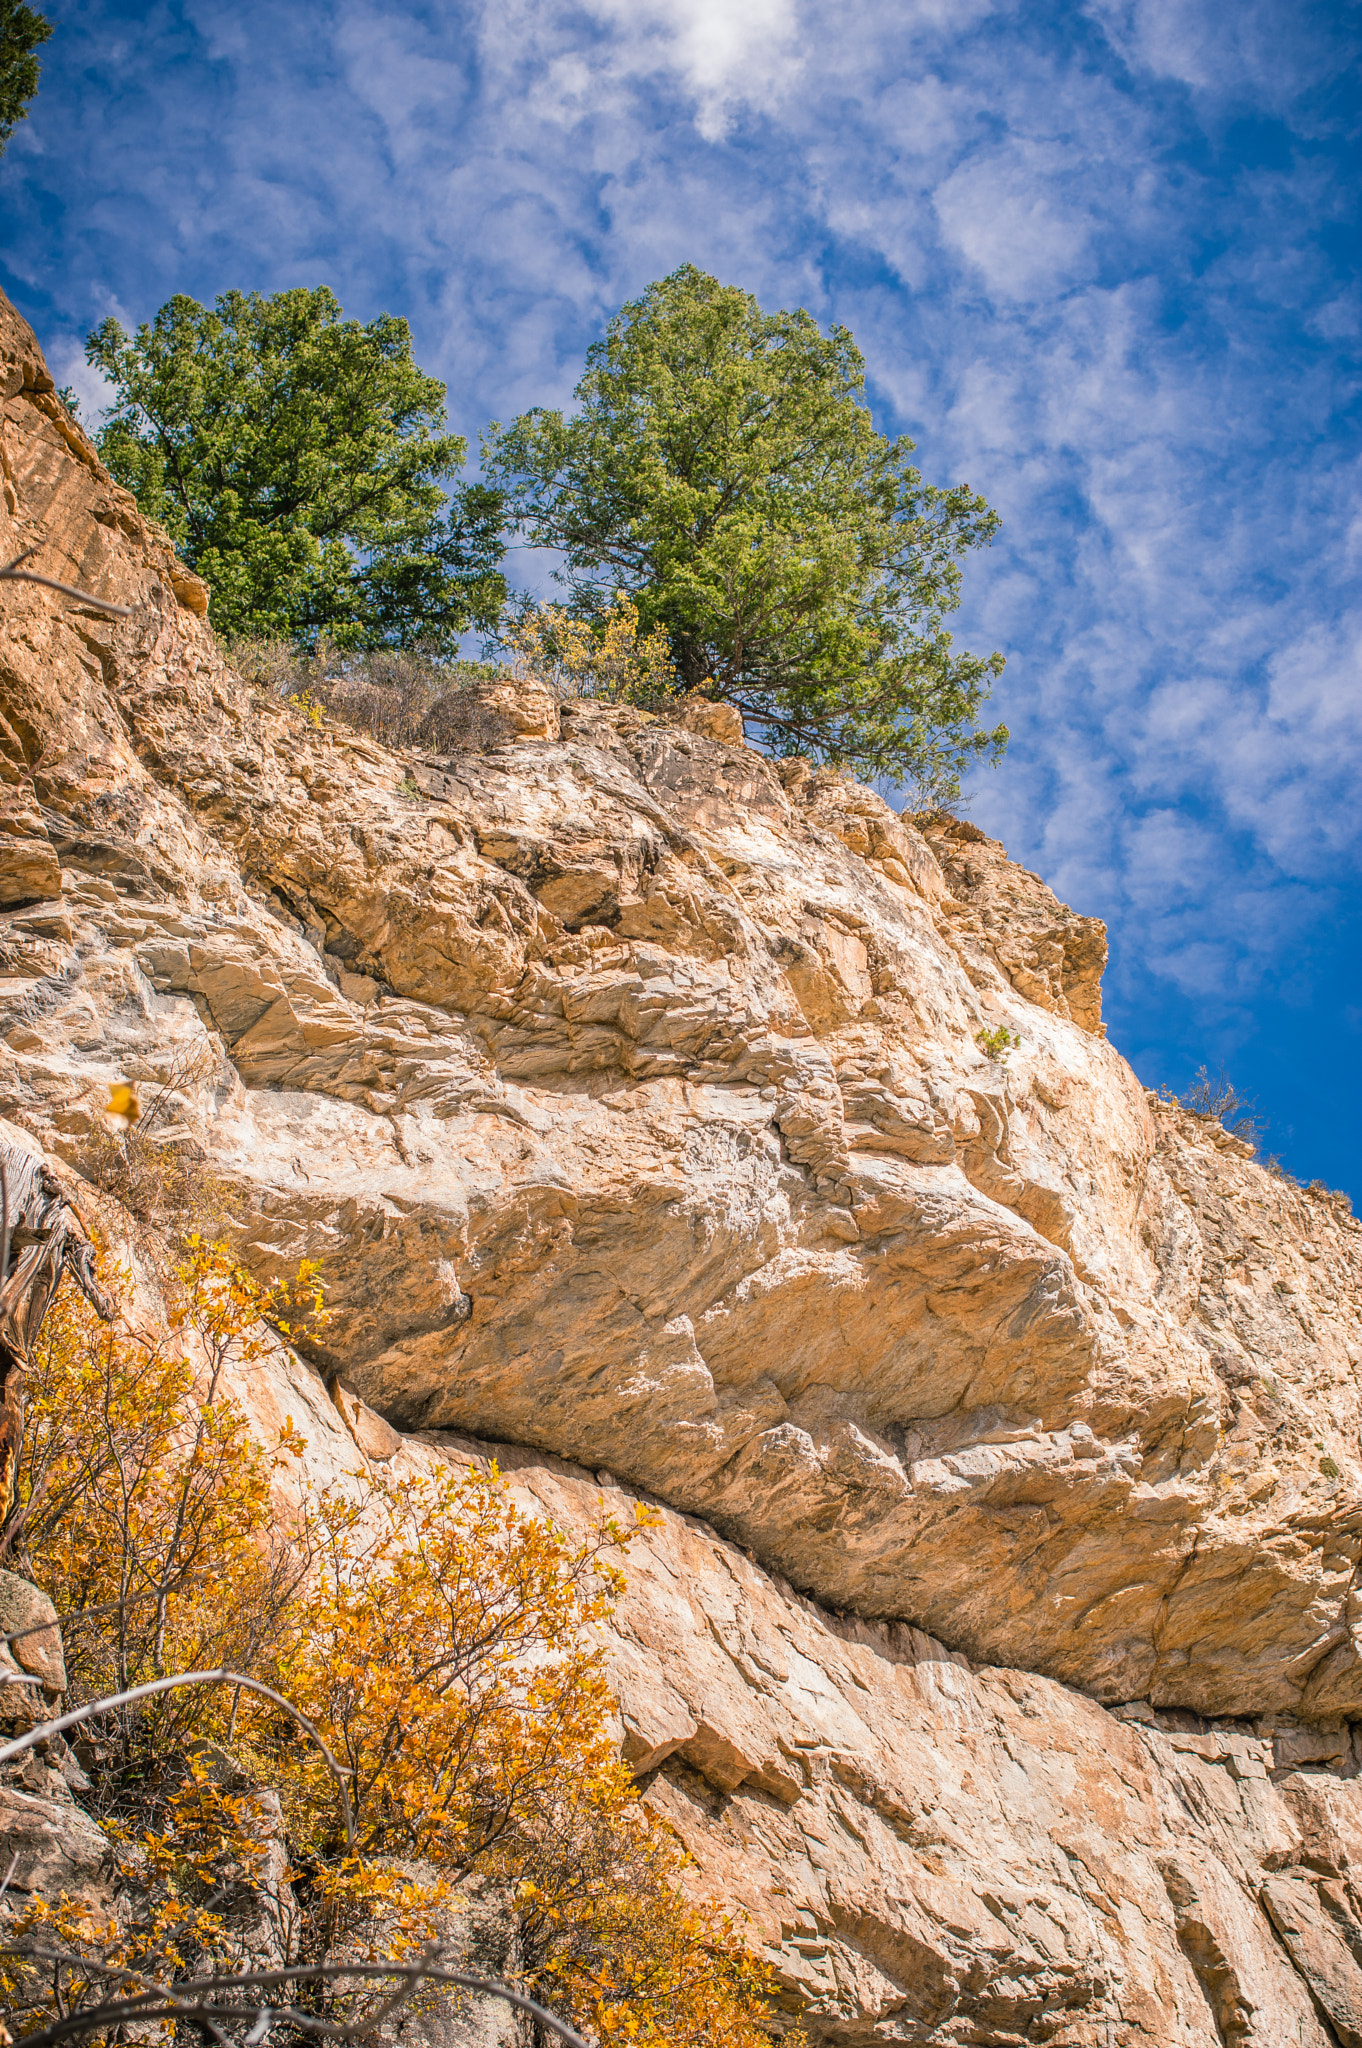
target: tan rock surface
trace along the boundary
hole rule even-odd
[[[10,1570],[0,1569],[0,1684],[21,1683],[15,1673],[38,1679],[43,1691],[54,1699],[67,1687],[65,1665],[56,1611],[49,1597],[29,1581]],[[7,1696],[0,1694],[0,1706],[6,1703]]]
[[[1362,1802],[1358,1781],[1280,1770],[1265,1722],[1178,1729],[1127,1721],[1051,1681],[1012,1670],[977,1670],[916,1629],[839,1619],[795,1595],[698,1523],[673,1515],[631,1557],[613,1652],[627,1754],[698,1860],[697,1881],[744,1907],[776,1966],[787,1999],[821,2040],[1192,2044],[1348,2041],[1362,2016],[1362,1925],[1349,1871]],[[591,1478],[499,1450],[515,1481],[564,1524],[582,1526],[598,1497]]]
[[[4,557],[41,538],[44,569],[134,609],[122,622],[25,585],[0,590],[0,1113],[79,1165],[114,1079],[167,1090],[162,1131],[249,1192],[243,1252],[263,1270],[321,1256],[337,1313],[320,1366],[340,1380],[332,1398],[281,1362],[272,1399],[379,1459],[412,1455],[392,1430],[455,1430],[608,1469],[742,1545],[672,1521],[681,1556],[620,1651],[626,1737],[717,1881],[750,1906],[835,2038],[1325,2041],[1353,1993],[1294,1782],[1328,1782],[1350,1813],[1362,1692],[1358,1403],[1362,1232],[1340,1204],[1267,1175],[1219,1126],[1149,1100],[1100,1029],[1101,934],[968,825],[898,817],[874,794],[802,762],[770,763],[693,704],[664,720],[503,686],[450,712],[450,752],[405,757],[244,690],[203,624],[203,589],[103,471],[49,389],[33,337],[0,307]],[[1115,1721],[1096,1701],[1164,1714],[1163,1733]],[[1022,1041],[1000,1062],[977,1039],[1002,1026]]]
[[[696,1518],[668,1511],[630,1549],[625,1593],[604,1639],[618,1701],[620,1743],[648,1798],[692,1849],[696,1893],[723,1896],[775,1967],[782,2002],[822,2044],[1060,2042],[1074,2048],[1203,2048],[1348,2041],[1362,1994],[1362,1910],[1352,1874],[1362,1866],[1362,1743],[1341,1717],[1306,1724],[1286,1715],[1207,1721],[1142,1705],[1112,1711],[1054,1681],[1015,1670],[980,1668],[913,1627],[838,1616],[799,1594]],[[581,1532],[605,1510],[627,1525],[633,1497],[612,1477],[523,1449],[440,1433],[403,1438],[339,1381],[331,1387],[282,1345],[227,1380],[265,1442],[289,1425],[310,1481],[322,1488],[377,1468],[392,1477],[495,1457],[519,1503]],[[20,1855],[19,1888],[97,1885],[107,1845],[32,1758],[34,1784],[0,1792],[0,1833]],[[106,1198],[90,1199],[116,1258],[139,1270],[138,1245]],[[143,1268],[128,1307],[135,1321],[157,1321],[155,1275]]]
[[[1362,1784],[1356,1776],[1361,1746],[1345,1721],[1306,1726],[1283,1716],[1211,1721],[1143,1708],[1114,1712],[1050,1680],[1014,1670],[978,1668],[916,1629],[839,1617],[793,1591],[697,1519],[668,1511],[629,1551],[626,1590],[605,1640],[619,1703],[621,1745],[653,1806],[675,1826],[695,1857],[694,1889],[730,1901],[776,1970],[783,2005],[820,2043],[1067,2044],[1067,2048],[1271,2048],[1347,2042],[1362,2012]],[[495,1458],[520,1504],[581,1532],[605,1512],[628,1524],[633,1496],[613,1478],[511,1446],[437,1433],[378,1445],[390,1475]],[[290,1413],[319,1481],[356,1468],[380,1424],[352,1398],[328,1411],[306,1366],[282,1355],[258,1424],[272,1433]]]

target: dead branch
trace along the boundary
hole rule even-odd
[[[224,1668],[207,1671],[184,1673],[156,1680],[117,1694],[104,1697],[36,1727],[0,1748],[0,1764],[92,1717],[183,1686],[228,1683],[254,1691],[285,1710],[317,1745],[337,1786],[342,1804],[348,1847],[354,1848],[355,1834],[351,1805],[343,1772],[313,1723],[285,1698],[255,1678]]]
[[[74,600],[90,605],[107,613],[121,617],[133,617],[133,610],[110,602],[78,587],[70,585],[20,566],[38,551],[36,543],[0,569],[0,580],[25,580],[53,590]]]
[[[370,2011],[349,2024],[323,2021],[289,2004],[224,2002],[227,1992],[282,1990],[290,1984],[333,1980],[395,1978],[416,1989],[423,1982],[446,1983],[501,1998],[547,2026],[572,2048],[590,2048],[581,2035],[550,2009],[494,1980],[424,1960],[409,1964],[392,1961],[380,1963],[300,1964],[277,1969],[178,1981],[128,2000],[96,2006],[64,2019],[44,2031],[23,2037],[26,2048],[49,2048],[93,2030],[132,2021],[163,2018],[197,2021],[257,2019],[287,2021],[300,2032],[325,2039],[351,2041],[372,2031],[377,2017]],[[68,1955],[33,1944],[13,1943],[4,1952],[52,1963],[64,1963],[127,1980],[127,1968],[95,1964],[83,1956]],[[167,2002],[157,2005],[151,2002],[156,1996]]]

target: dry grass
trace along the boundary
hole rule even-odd
[[[342,654],[324,644],[311,656],[281,640],[241,639],[224,650],[233,667],[252,688],[306,712],[317,709],[371,735],[386,747],[448,754],[498,737],[497,721],[485,714],[479,686],[501,679],[510,672],[494,664],[465,661],[442,662],[415,650],[382,650]]]

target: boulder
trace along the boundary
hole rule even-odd
[[[37,1679],[45,1695],[55,1698],[65,1691],[67,1682],[58,1617],[51,1599],[38,1588],[12,1571],[0,1569],[0,1638],[6,1639],[0,1652],[0,1670],[7,1666]]]

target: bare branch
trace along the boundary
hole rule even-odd
[[[263,2005],[226,2005],[221,1996],[231,1991],[266,1991],[297,1983],[346,1979],[401,1979],[416,1988],[422,1982],[446,1983],[503,1999],[551,2029],[571,2048],[590,2048],[581,2035],[549,2008],[493,1979],[424,1961],[407,1964],[394,1961],[379,1963],[300,1964],[280,1969],[174,1982],[158,1993],[167,2002],[155,2007],[147,2001],[157,1993],[86,2009],[39,2033],[24,2036],[24,2048],[53,2048],[86,2032],[128,2021],[167,2017],[183,2019],[241,2019],[254,2010],[257,2028],[269,2009]],[[371,2030],[376,2020],[372,2012],[348,2024],[323,2021],[282,2003],[268,2017],[286,2020],[301,2031],[324,2039],[351,2040]],[[111,1975],[128,1973],[74,1954],[64,1955],[33,1943],[8,1944],[5,1952]]]
[[[281,1694],[249,1676],[222,1667],[216,1670],[179,1674],[147,1683],[115,1695],[104,1697],[38,1726],[0,1748],[0,1765],[56,1734],[105,1712],[181,1687],[203,1684],[231,1683],[260,1694],[285,1710],[317,1744],[337,1785],[343,1807],[348,1847],[354,1848],[353,1815],[343,1773],[315,1726]]]
[[[36,543],[0,569],[0,580],[24,580],[49,588],[65,596],[119,617],[130,617],[134,615],[132,608],[120,606],[75,586],[69,585],[34,571],[24,569],[20,565],[37,552]]]

